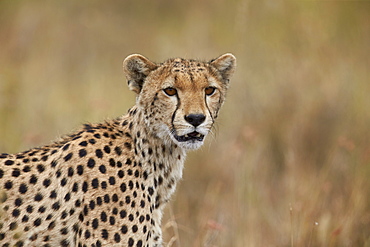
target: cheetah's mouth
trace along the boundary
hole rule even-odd
[[[175,139],[180,142],[187,142],[192,141],[190,142],[201,141],[199,142],[203,141],[204,137],[204,135],[199,133],[200,132],[194,131],[193,132],[186,134],[182,136],[174,135]]]

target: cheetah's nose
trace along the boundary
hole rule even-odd
[[[189,114],[184,117],[187,122],[191,124],[195,127],[199,126],[201,124],[205,121],[205,115],[201,114]]]

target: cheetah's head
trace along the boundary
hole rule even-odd
[[[170,59],[160,64],[153,63],[143,56],[136,54],[128,56],[123,63],[124,71],[128,80],[129,89],[137,93],[137,106],[143,112],[145,122],[158,137],[164,140],[173,142],[183,148],[190,149],[197,149],[203,144],[204,138],[210,131],[218,114],[220,108],[224,101],[230,78],[235,70],[236,60],[232,54],[228,53],[208,62],[203,62],[195,60],[189,60],[178,58],[174,59]]]

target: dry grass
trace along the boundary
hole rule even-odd
[[[238,57],[238,68],[213,138],[199,151],[190,153],[182,181],[164,219],[165,237],[169,246],[370,246],[370,85],[369,81],[370,55],[370,4],[366,1],[251,1],[244,0],[161,1],[22,1],[2,0],[0,7],[0,152],[15,152],[37,145],[45,144],[87,121],[95,122],[121,115],[134,103],[134,95],[127,90],[121,68],[122,58],[131,53],[140,53],[158,61],[175,56],[205,58],[213,58],[225,52],[232,52]]]

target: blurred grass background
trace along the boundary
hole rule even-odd
[[[51,1],[0,0],[0,152],[15,152],[47,143],[87,122],[97,122],[124,114],[134,103],[134,94],[128,90],[121,69],[122,60],[131,53],[140,53],[155,61],[159,62],[171,57],[210,59],[226,52],[233,52],[238,60],[238,68],[215,131],[201,150],[189,154],[183,179],[171,204],[167,209],[163,223],[167,246],[370,246],[370,1],[279,1],[218,0],[184,1],[173,0],[143,1],[109,1],[83,0]]]

